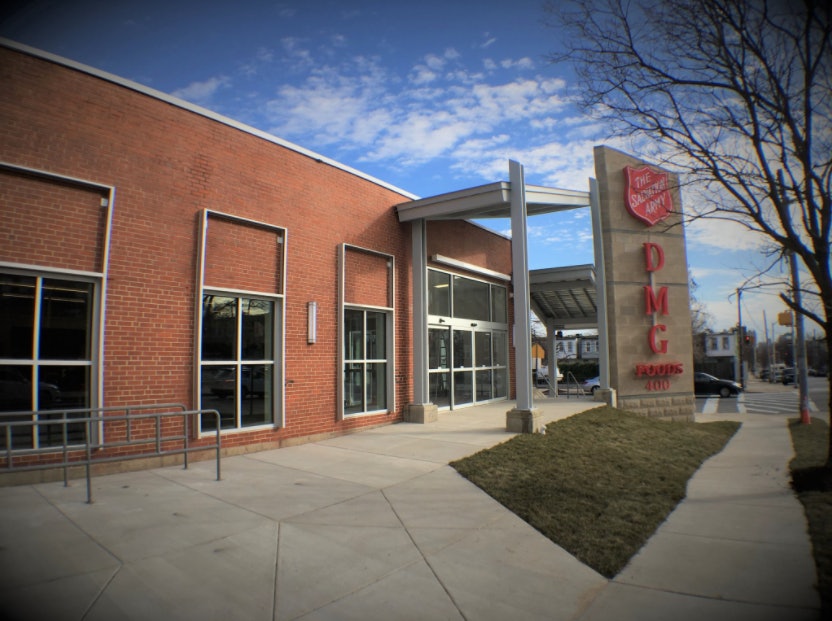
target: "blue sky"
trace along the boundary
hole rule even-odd
[[[585,191],[593,173],[592,147],[601,143],[628,151],[628,145],[609,139],[604,127],[573,104],[577,86],[569,66],[551,64],[546,57],[557,47],[558,31],[546,25],[541,0],[453,0],[385,1],[340,0],[201,2],[189,0],[38,0],[13,2],[0,11],[0,36],[80,62],[182,98],[310,149],[422,197],[508,179],[508,159],[523,163],[528,183]],[[724,330],[737,324],[736,299],[728,296],[765,261],[759,252],[759,241],[728,222],[700,222],[687,229],[689,267],[699,287],[695,294],[713,319],[711,328]],[[590,221],[587,209],[528,219],[531,269],[593,262]],[[743,322],[763,336],[763,308],[770,322],[784,307],[772,289],[743,295]],[[491,225],[500,230],[508,225],[498,221]]]

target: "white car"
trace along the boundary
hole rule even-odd
[[[586,393],[594,394],[596,390],[600,388],[600,377],[595,377],[582,381],[581,386],[582,390]]]

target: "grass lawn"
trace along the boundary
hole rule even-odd
[[[703,461],[720,450],[739,427],[737,422],[677,423],[658,421],[606,406],[602,406],[547,425],[545,434],[525,434],[451,464],[458,472],[584,563],[610,579],[621,570],[686,494],[686,483]]]
[[[822,602],[823,618],[832,618],[832,473],[824,467],[827,455],[829,425],[822,419],[812,418],[812,424],[803,426],[797,418],[789,421],[795,455],[790,465],[794,488],[805,509],[818,577],[818,588]]]

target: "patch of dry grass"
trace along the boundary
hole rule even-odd
[[[450,464],[460,473],[556,543],[604,576],[612,577],[620,571],[685,495],[687,481],[706,458],[720,451],[740,425],[734,422],[696,423],[675,423],[653,420],[611,407],[601,407],[547,425],[545,434],[519,435],[502,444]]]

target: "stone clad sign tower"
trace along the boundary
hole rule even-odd
[[[676,420],[692,420],[695,409],[693,386],[693,356],[688,271],[678,177],[611,148],[600,146],[594,151],[603,247],[609,359],[609,385],[616,390],[618,407],[652,417]]]

